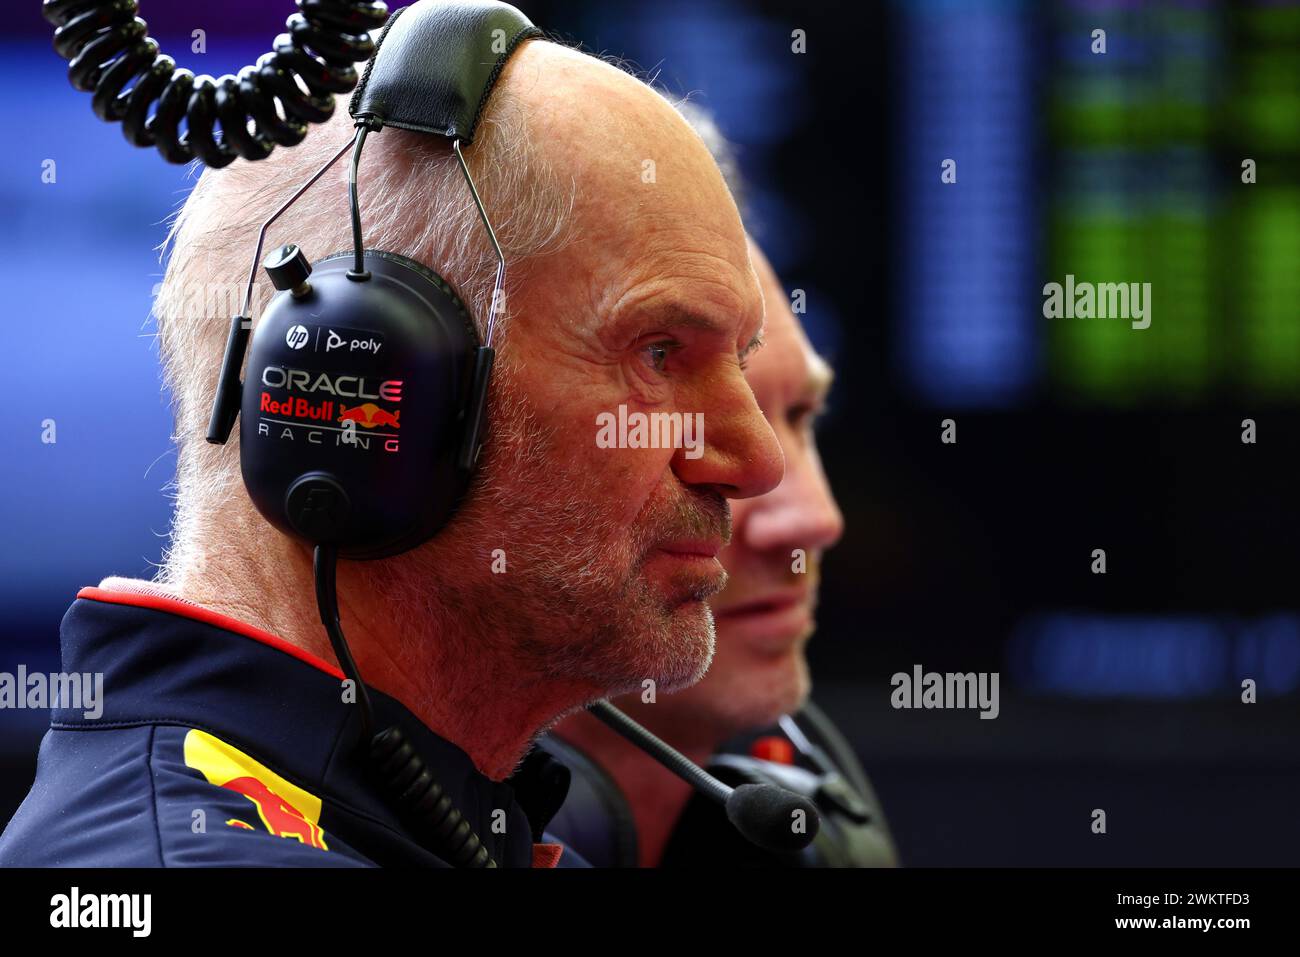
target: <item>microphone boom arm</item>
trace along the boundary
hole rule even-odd
[[[587,707],[594,716],[702,794],[725,809],[728,819],[740,834],[752,843],[777,853],[798,851],[810,844],[819,832],[820,820],[815,805],[803,796],[771,784],[744,784],[736,789],[719,780],[607,701],[602,699]],[[796,818],[803,820],[802,830],[793,825]]]

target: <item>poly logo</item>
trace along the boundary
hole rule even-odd
[[[328,354],[332,350],[346,347],[349,352],[361,351],[377,354],[382,344],[382,340],[365,333],[349,337],[339,335],[334,329],[328,329],[325,350]],[[350,334],[353,330],[344,330]]]
[[[302,348],[306,345],[310,338],[309,333],[305,326],[299,324],[291,327],[286,334],[286,344],[291,348],[296,350]]]

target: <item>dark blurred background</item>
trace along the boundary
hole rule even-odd
[[[1300,682],[1300,611],[1294,495],[1300,406],[1300,8],[1291,3],[1018,3],[1007,0],[915,0],[887,5],[725,0],[521,2],[538,24],[595,52],[620,55],[710,110],[737,147],[754,229],[788,288],[806,291],[808,332],[840,372],[820,444],[849,526],[844,543],[826,559],[820,632],[811,647],[817,697],[858,747],[888,813],[906,865],[1295,865],[1300,858],[1297,686]],[[165,219],[182,202],[194,176],[124,142],[69,85],[35,0],[29,0],[0,44],[0,83],[16,94],[0,165],[1,251],[14,303],[0,482],[4,481],[0,671],[56,669],[58,621],[78,588],[110,574],[150,577],[168,526],[174,457],[149,313]],[[194,72],[233,73],[266,49],[293,6],[281,0],[144,3],[152,35]],[[919,664],[927,671],[1000,671],[1001,715],[891,709],[889,676]],[[1124,321],[1043,318],[1043,284],[1069,274],[1084,282],[1152,282],[1152,326],[1139,332]],[[45,713],[0,711],[0,822],[7,820],[30,783]],[[1107,810],[1108,834],[1090,833],[1092,808]],[[1258,704],[1240,703],[1242,679],[1258,681]],[[942,419],[957,421],[957,444],[940,443]],[[1107,574],[1091,574],[1093,549],[1106,549]],[[206,54],[189,53],[193,29],[206,30]],[[957,183],[939,181],[943,160],[957,160]],[[1242,419],[1256,421],[1258,443],[1242,444]],[[1243,159],[1255,160],[1257,183],[1242,183]],[[41,443],[44,420],[56,421],[57,443]],[[1097,28],[1106,30],[1106,54],[1090,52]],[[806,53],[792,52],[793,30],[806,31]],[[42,183],[43,162],[53,159],[58,181]]]

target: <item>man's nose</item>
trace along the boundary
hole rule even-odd
[[[674,458],[674,469],[681,481],[689,485],[711,487],[727,498],[741,499],[759,496],[777,487],[784,473],[784,459],[781,447],[770,425],[762,413],[742,373],[737,369],[718,384],[701,411],[702,437],[697,435],[698,446],[680,448]]]
[[[785,476],[779,486],[750,506],[741,533],[744,544],[755,551],[796,548],[812,551],[823,551],[835,545],[843,534],[844,522],[814,445],[801,448],[787,447]]]

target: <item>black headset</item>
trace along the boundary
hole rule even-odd
[[[330,255],[311,266],[297,244],[273,251],[264,264],[277,292],[263,313],[249,351],[246,379],[237,378],[248,343],[249,309],[232,322],[207,438],[222,444],[239,414],[241,473],[252,501],[267,520],[286,533],[356,560],[391,556],[424,543],[445,525],[465,492],[485,436],[485,405],[494,357],[492,337],[504,279],[504,260],[460,147],[472,142],[480,116],[504,63],[521,42],[540,33],[520,12],[502,2],[436,3],[426,1],[396,12],[389,20],[349,109],[357,124],[349,185],[354,251]],[[388,126],[448,137],[499,261],[484,342],[456,290],[433,270],[398,253],[364,249],[356,174],[367,135]],[[264,225],[254,259],[260,257],[266,228],[346,151],[346,147]]]
[[[492,364],[492,348],[481,345],[472,320],[452,287],[432,270],[395,253],[365,249],[358,271],[352,253],[334,254],[309,267],[301,249],[291,244],[273,253],[266,268],[279,291],[264,312],[252,342],[244,383],[221,383],[208,440],[225,441],[221,432],[236,395],[240,397],[240,460],[245,487],[262,516],[283,531],[313,544],[333,545],[349,558],[381,558],[412,548],[434,535],[449,519],[469,480],[482,431],[482,411]],[[238,348],[229,354],[228,369],[237,370]]]
[[[334,95],[356,89],[348,109],[356,124],[349,191],[354,245],[350,269],[343,253],[310,264],[298,245],[275,250],[264,264],[278,293],[265,310],[249,355],[248,379],[239,380],[252,326],[251,297],[267,229],[348,150],[344,147],[262,225],[241,313],[232,320],[206,440],[223,445],[242,411],[240,465],[249,496],[265,518],[286,533],[353,559],[383,558],[414,548],[446,525],[468,484],[485,434],[484,411],[494,357],[492,335],[504,280],[505,261],[460,148],[472,144],[481,114],[505,63],[522,42],[542,34],[518,9],[494,0],[416,3],[389,16],[382,0],[301,0],[272,50],[234,76],[196,76],[159,51],[133,0],[43,0],[43,16],[55,26],[54,49],[68,61],[72,86],[93,93],[92,106],[101,119],[121,123],[129,143],[154,147],[171,163],[198,159],[212,168],[267,157],[278,145],[293,146],[333,113]],[[430,269],[400,254],[364,249],[356,179],[365,136],[386,126],[429,133],[449,140],[497,256],[498,268],[484,342],[453,286]],[[369,60],[359,87],[353,63]],[[379,40],[372,42],[368,31],[383,24]]]

